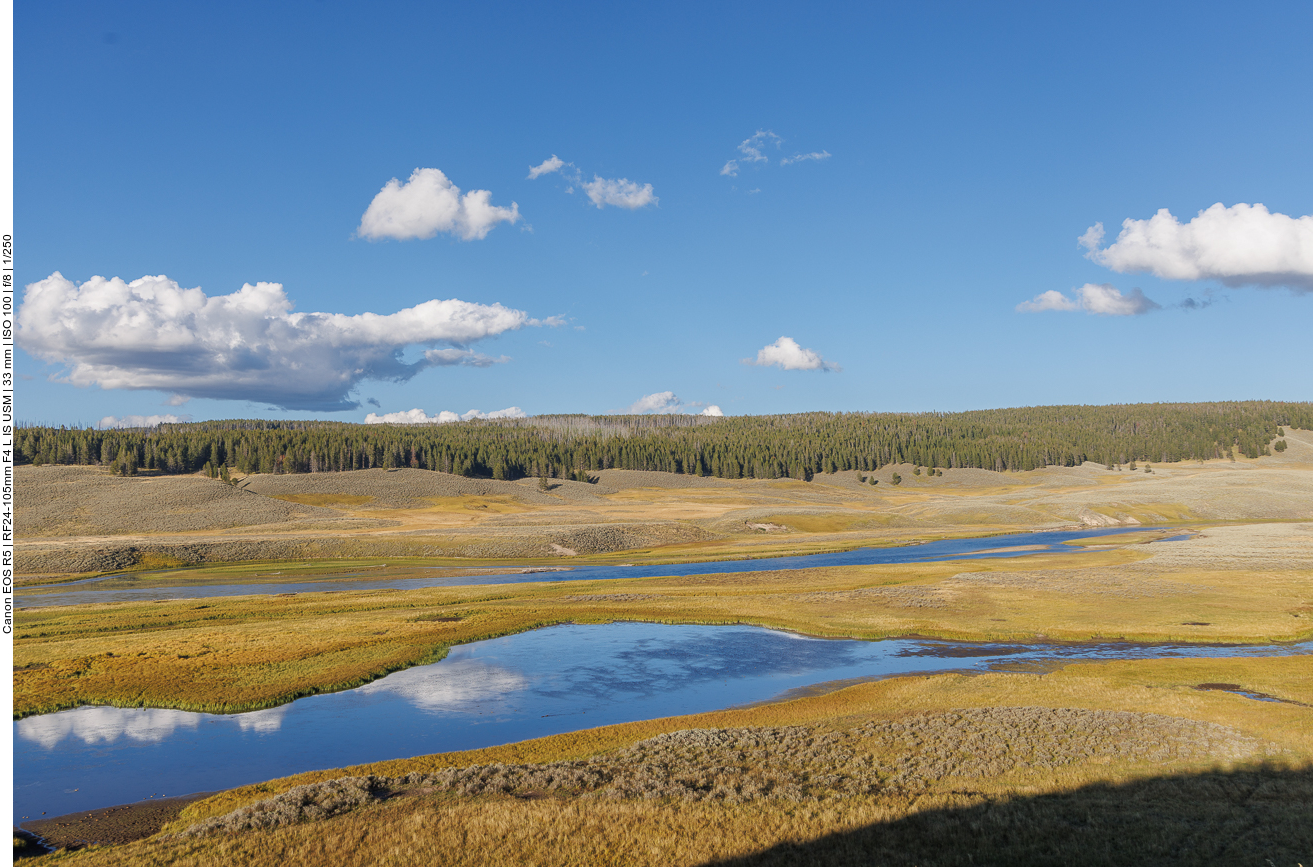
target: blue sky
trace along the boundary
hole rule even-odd
[[[363,421],[368,413],[498,411],[607,413],[642,407],[749,414],[818,410],[927,411],[1044,404],[1313,398],[1313,217],[1310,164],[1313,10],[1308,4],[796,4],[216,4],[20,3],[15,11],[15,211],[18,282],[30,288],[20,322],[18,417],[33,423],[92,424],[107,416],[276,417]],[[417,168],[466,193],[486,189],[488,210],[443,216],[444,201],[408,186],[377,206],[376,240],[361,219],[392,178],[405,185]],[[213,300],[259,283],[279,284],[297,312],[341,315],[292,319],[271,289],[241,305]],[[461,329],[433,299],[466,301],[481,325]],[[567,165],[530,180],[529,171],[555,155]]]

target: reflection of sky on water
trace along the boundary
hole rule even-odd
[[[494,701],[525,688],[527,681],[522,674],[470,659],[457,659],[438,664],[404,670],[354,690],[358,695],[392,694],[404,698],[413,708],[454,713],[469,711],[484,702]]]
[[[898,639],[872,642],[816,639],[754,627],[618,623],[558,626],[452,648],[447,660],[397,673],[350,691],[308,697],[278,708],[234,715],[197,714],[174,710],[83,708],[18,721],[14,728],[16,817],[57,814],[129,802],[145,797],[221,789],[310,770],[493,745],[613,723],[701,712],[763,701],[813,684],[950,670],[984,670],[1003,662],[1167,656],[1219,656],[1311,652],[1313,644],[1279,648],[1104,645],[977,645]]]
[[[235,716],[238,725],[241,730],[262,733],[274,732],[280,729],[288,708],[286,705],[274,708],[240,714]]]
[[[74,738],[87,745],[112,744],[121,738],[144,743],[157,743],[166,740],[179,729],[195,729],[206,715],[170,709],[123,709],[108,707],[84,707],[53,714],[26,718],[15,723],[16,736],[51,750],[66,738]],[[241,731],[271,732],[279,730],[287,706],[230,716]]]
[[[83,707],[55,714],[27,718],[16,723],[16,732],[19,737],[39,744],[49,750],[68,737],[76,738],[86,744],[113,743],[122,738],[140,742],[160,742],[171,736],[178,727],[193,728],[197,725],[197,714],[167,709],[123,709],[104,707]]]

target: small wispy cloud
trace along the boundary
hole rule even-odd
[[[599,209],[609,205],[633,210],[657,203],[659,198],[654,194],[653,185],[649,183],[640,185],[625,178],[607,179],[595,176],[592,181],[583,183],[582,187],[590,199]]]
[[[786,165],[806,161],[820,161],[828,159],[832,156],[828,151],[822,151],[803,154],[797,154],[792,157],[788,157],[780,159],[780,165]]]
[[[794,339],[782,335],[777,341],[759,350],[755,359],[742,359],[742,363],[757,366],[775,366],[785,370],[809,370],[836,371],[842,370],[838,365],[827,362],[815,350],[801,347]]]
[[[1123,316],[1140,315],[1161,309],[1161,305],[1151,300],[1137,287],[1125,295],[1110,284],[1087,284],[1075,290],[1075,298],[1069,297],[1056,290],[1049,290],[1028,301],[1018,304],[1015,309],[1019,312],[1030,313],[1053,311],[1079,311],[1091,314],[1107,316]]]
[[[405,183],[393,177],[373,199],[362,217],[357,235],[372,240],[386,239],[406,240],[431,238],[440,233],[452,234],[466,241],[485,238],[496,225],[503,222],[513,224],[521,219],[517,204],[513,202],[510,208],[491,205],[491,192],[487,190],[472,190],[462,195],[460,188],[453,184],[441,170],[434,168],[416,168]]]
[[[549,158],[537,166],[530,166],[527,179],[536,179],[543,175],[559,171],[562,167],[568,165],[562,160],[554,154]]]
[[[554,155],[537,166],[530,167],[528,178],[532,180],[547,174],[559,172],[571,185],[566,192],[573,193],[575,185],[581,188],[593,204],[600,209],[609,206],[632,210],[658,204],[659,200],[651,183],[640,183],[631,181],[627,178],[604,178],[594,173],[592,180],[585,180],[583,174],[574,163],[565,161]]]
[[[784,139],[770,130],[758,130],[755,134],[741,142],[737,148],[739,155],[727,161],[718,173],[722,176],[737,177],[740,167],[761,163],[769,165],[773,157],[769,155],[772,149],[778,152],[782,146]],[[778,165],[783,166],[808,161],[823,161],[833,156],[826,150],[821,150],[781,157],[778,161]]]
[[[1181,309],[1187,311],[1195,311],[1204,309],[1222,301],[1229,300],[1228,296],[1216,294],[1210,290],[1204,293],[1202,297],[1198,298],[1188,296],[1176,305]]]
[[[777,149],[781,146],[783,139],[772,131],[766,130],[758,130],[755,134],[741,142],[737,149],[741,153],[739,157],[727,161],[720,171],[720,176],[736,176],[741,163],[747,163],[768,162],[770,158],[763,152],[772,145]]]

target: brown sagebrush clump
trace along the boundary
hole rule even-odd
[[[380,800],[388,794],[390,780],[372,776],[349,777],[296,787],[274,797],[243,807],[223,816],[213,818],[189,827],[178,836],[204,836],[219,831],[242,831],[274,828],[306,821],[328,818]]]
[[[188,828],[178,836],[203,836],[218,832],[267,828],[332,816],[400,794],[539,795],[745,803],[764,799],[803,802],[882,792],[904,794],[925,791],[943,779],[992,777],[1020,769],[1052,769],[1091,760],[1163,763],[1178,761],[1234,761],[1264,752],[1261,742],[1222,725],[1152,714],[1065,708],[1007,707],[962,710],[895,720],[874,720],[843,731],[811,726],[684,730],[662,734],[611,753],[588,759],[524,765],[491,764],[388,777],[351,777],[301,787]]]

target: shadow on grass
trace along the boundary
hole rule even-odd
[[[883,865],[917,867],[954,867],[958,865],[1069,865],[1107,867],[1162,865],[1253,865],[1260,867],[1313,867],[1313,768],[1294,770],[1274,766],[1255,769],[1164,777],[1120,785],[1099,784],[1065,793],[1023,797],[959,808],[929,810],[900,820],[875,824],[797,844],[780,844],[753,855],[715,862],[716,867],[773,867],[777,865]]]

